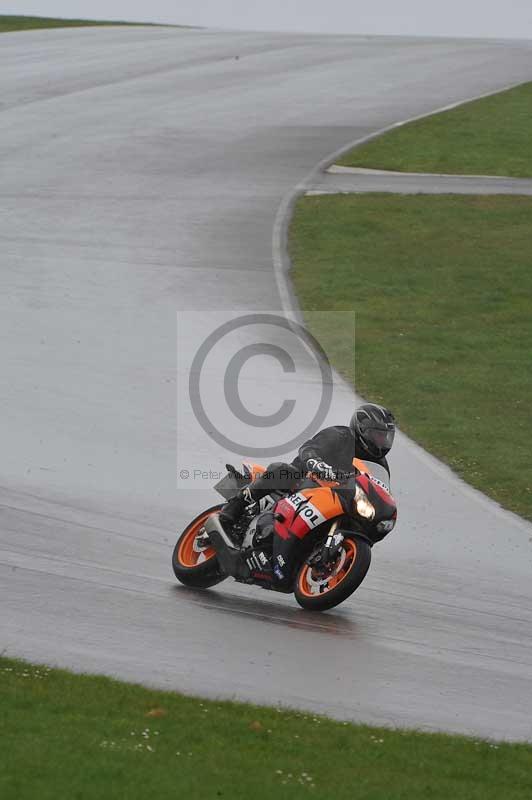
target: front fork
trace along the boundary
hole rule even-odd
[[[317,573],[323,572],[324,574],[330,571],[335,565],[340,557],[343,543],[346,535],[349,535],[351,538],[363,541],[371,546],[373,543],[364,535],[358,532],[338,530],[339,520],[336,520],[331,526],[326,539],[322,545],[315,548],[307,560],[307,564],[317,571]]]
[[[337,531],[338,525],[338,520],[335,520],[331,526],[329,533],[321,551],[321,556],[324,564],[328,564],[336,561],[339,555],[342,544],[344,540],[344,536],[343,533]]]
[[[344,540],[344,534],[336,529],[338,529],[339,520],[335,520],[331,525],[325,541],[314,549],[308,558],[306,562],[311,567],[318,573],[326,573],[337,562],[340,555],[342,544]]]

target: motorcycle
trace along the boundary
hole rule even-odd
[[[354,470],[337,481],[325,481],[309,474],[291,494],[274,492],[244,512],[240,520],[227,531],[220,522],[219,513],[222,503],[201,512],[182,532],[173,551],[172,566],[177,579],[186,586],[207,589],[231,577],[239,582],[293,595],[301,607],[315,612],[335,607],[353,594],[365,578],[371,562],[371,548],[394,528],[397,517],[397,507],[387,485],[387,474],[379,478],[374,474],[380,466],[372,464],[373,473],[361,459],[353,459]],[[228,463],[227,474],[214,488],[227,500],[243,487],[248,486],[266,470],[261,465],[245,462],[240,472]]]

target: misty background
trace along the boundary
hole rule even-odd
[[[0,0],[0,13],[97,19],[113,19],[256,30],[277,30],[334,33],[412,35],[505,38],[532,38],[532,0],[449,0],[445,2],[432,0],[270,0],[266,3],[254,3],[249,0],[152,0],[148,3],[137,0],[18,0]]]

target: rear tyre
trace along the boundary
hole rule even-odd
[[[220,510],[221,504],[208,509],[200,514],[187,526],[178,539],[173,552],[172,565],[176,577],[184,585],[196,588],[209,588],[223,581],[227,576],[221,572],[214,548],[210,547],[205,548],[199,546],[196,540],[203,526],[210,515]]]
[[[364,541],[346,536],[342,544],[342,548],[337,562],[328,574],[319,574],[310,566],[306,563],[302,564],[296,576],[294,593],[297,601],[304,609],[315,611],[322,611],[335,607],[349,597],[359,586],[365,577],[371,562],[371,547]]]

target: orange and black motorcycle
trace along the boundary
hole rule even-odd
[[[362,582],[370,566],[372,546],[394,528],[397,516],[396,504],[387,487],[387,474],[377,477],[378,465],[371,464],[372,470],[362,461],[354,459],[354,471],[338,482],[326,482],[311,476],[300,482],[296,491],[290,494],[273,493],[261,501],[259,508],[249,509],[230,530],[225,530],[219,519],[221,504],[209,508],[194,519],[181,534],[174,549],[172,561],[174,572],[180,582],[190,587],[209,588],[231,576],[240,582],[295,595],[297,601],[305,609],[320,611],[334,607],[351,595]],[[227,464],[228,474],[214,487],[226,500],[240,489],[252,483],[265,469],[259,465],[245,462],[241,472]]]

